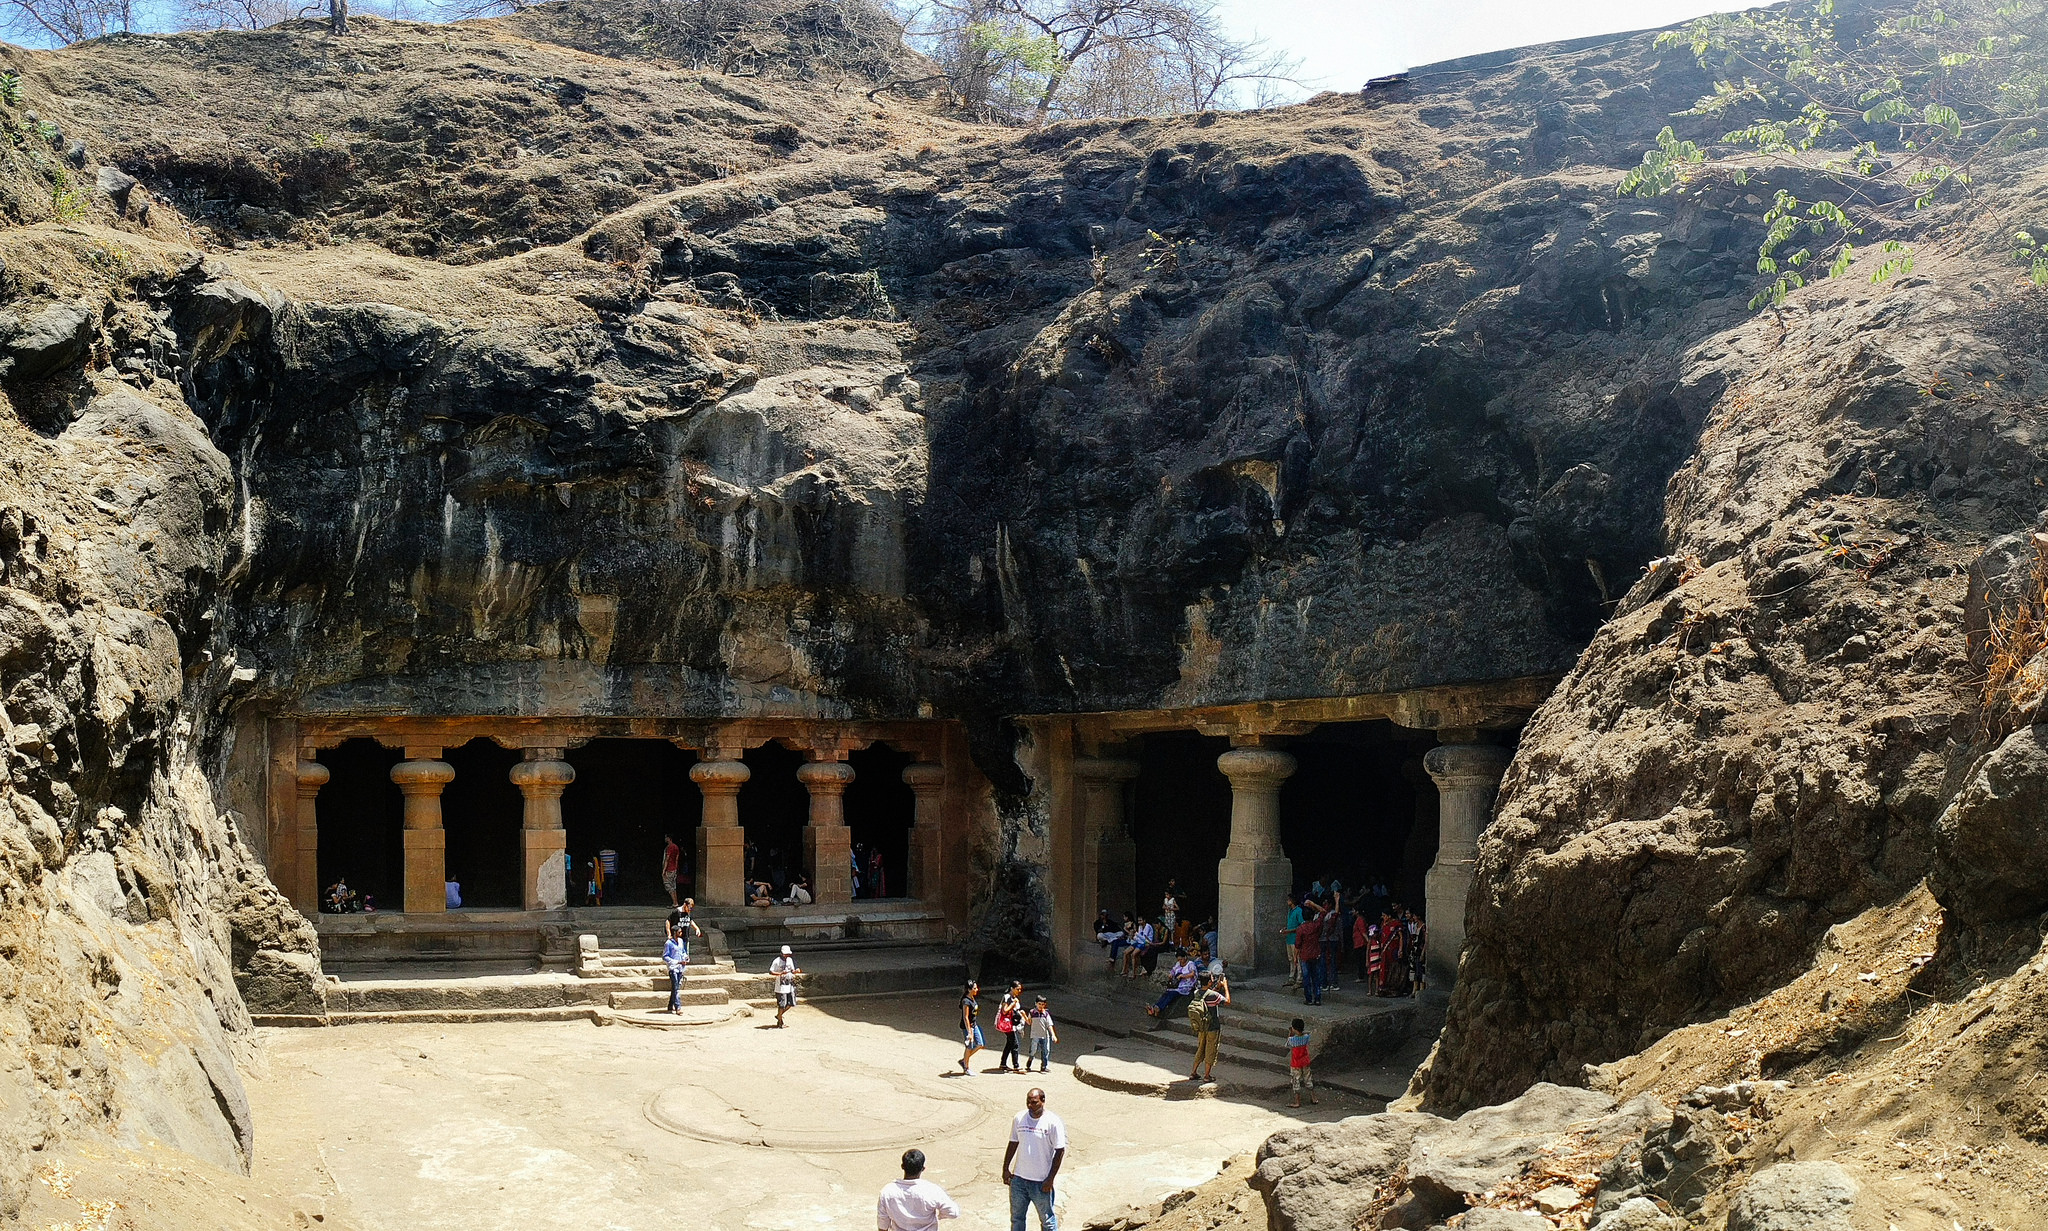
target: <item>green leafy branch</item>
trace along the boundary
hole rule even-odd
[[[1684,116],[1740,118],[1742,123],[1708,146],[1680,139],[1669,125],[1618,186],[1622,194],[1653,196],[1682,191],[1691,183],[1721,180],[1740,186],[1792,172],[1833,185],[1811,201],[1778,187],[1766,214],[1756,262],[1761,284],[1751,308],[1782,304],[1789,292],[1823,277],[1841,277],[1856,263],[1858,240],[1869,227],[1909,228],[1911,214],[1968,191],[1975,165],[1991,153],[2038,144],[2048,107],[2048,0],[1905,0],[1880,22],[1851,30],[1837,19],[1834,0],[1797,0],[1784,8],[1702,18],[1658,37],[1659,46],[1685,48],[1708,70],[1724,74]],[[1887,239],[1870,279],[1880,284],[1913,269],[1913,251],[1903,240]]]

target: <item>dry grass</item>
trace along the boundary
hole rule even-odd
[[[2023,600],[1994,612],[1985,633],[1982,649],[1981,720],[1986,734],[1996,739],[2032,719],[2040,697],[2048,687],[2048,535],[2033,534],[2034,563]]]

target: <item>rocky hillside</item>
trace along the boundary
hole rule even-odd
[[[1353,694],[1501,676],[1565,677],[1525,735],[1483,852],[1464,973],[1417,1102],[1456,1113],[1671,1047],[1714,1079],[1825,1081],[1977,997],[2021,1005],[2048,886],[2028,825],[2045,784],[2026,669],[2043,621],[2031,539],[2039,498],[2040,304],[2003,255],[2040,183],[2024,159],[1986,172],[1911,280],[1825,283],[1760,316],[1744,308],[1762,199],[1743,194],[1624,200],[1613,187],[1645,139],[1707,86],[1691,63],[1638,39],[1443,66],[1400,86],[1264,112],[1000,131],[963,127],[878,84],[906,68],[857,38],[784,44],[765,64],[691,61],[640,9],[575,1],[483,23],[102,40],[55,54],[11,52],[27,97],[0,117],[7,459],[9,631],[5,926],[42,939],[0,951],[7,978],[46,978],[50,1004],[111,1006],[104,1040],[70,1007],[2,1049],[31,1142],[102,1121],[233,1162],[237,999],[318,995],[308,940],[211,802],[235,707],[923,714],[966,719],[1010,826],[1032,825],[1004,714]],[[1933,877],[1911,994],[1836,990],[1792,1049],[1712,1053],[1696,1032],[1821,970],[1831,928],[1910,907]],[[2030,1150],[2036,1109],[2020,1097],[1940,1103],[1918,1131]],[[195,1019],[188,1088],[147,1076],[143,1022]],[[1798,1149],[1828,1156],[1819,1102],[1804,1102]],[[1994,667],[2023,686],[1986,709],[1981,678]]]

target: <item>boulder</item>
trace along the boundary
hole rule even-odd
[[[1472,1199],[1521,1174],[1522,1170],[1573,1124],[1606,1116],[1617,1110],[1613,1098],[1596,1092],[1540,1083],[1512,1102],[1477,1109],[1416,1137],[1407,1162],[1410,1189],[1442,1218],[1470,1204]]]
[[[84,303],[59,302],[26,317],[0,316],[0,379],[10,383],[40,379],[84,358],[95,331],[96,314]]]
[[[1352,1231],[1364,1210],[1376,1200],[1380,1184],[1401,1167],[1417,1134],[1444,1124],[1441,1118],[1421,1113],[1384,1113],[1275,1133],[1260,1147],[1251,1186],[1265,1198],[1269,1231]]]
[[[2040,818],[2048,807],[2048,726],[2027,726],[2013,733],[1974,767],[1964,787],[1939,818],[1936,828],[1936,864],[1931,888],[1947,910],[1964,922],[1981,923],[2026,917],[2048,909],[2048,849],[2039,840]]]
[[[1831,1162],[1797,1162],[1776,1165],[1756,1175],[1737,1197],[1727,1219],[1727,1231],[1852,1231],[1850,1215],[1859,1191],[1858,1183],[1838,1164]]]
[[[1647,1197],[1632,1197],[1594,1222],[1590,1231],[1686,1231],[1687,1225],[1684,1219],[1668,1213]]]

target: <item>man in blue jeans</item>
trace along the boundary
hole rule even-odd
[[[1058,1231],[1054,1207],[1054,1180],[1062,1164],[1066,1147],[1066,1132],[1061,1118],[1045,1110],[1046,1094],[1040,1087],[1027,1092],[1026,1109],[1015,1116],[1003,1161],[1002,1176],[1011,1189],[1011,1231],[1025,1231],[1027,1205],[1037,1209],[1043,1231]]]

